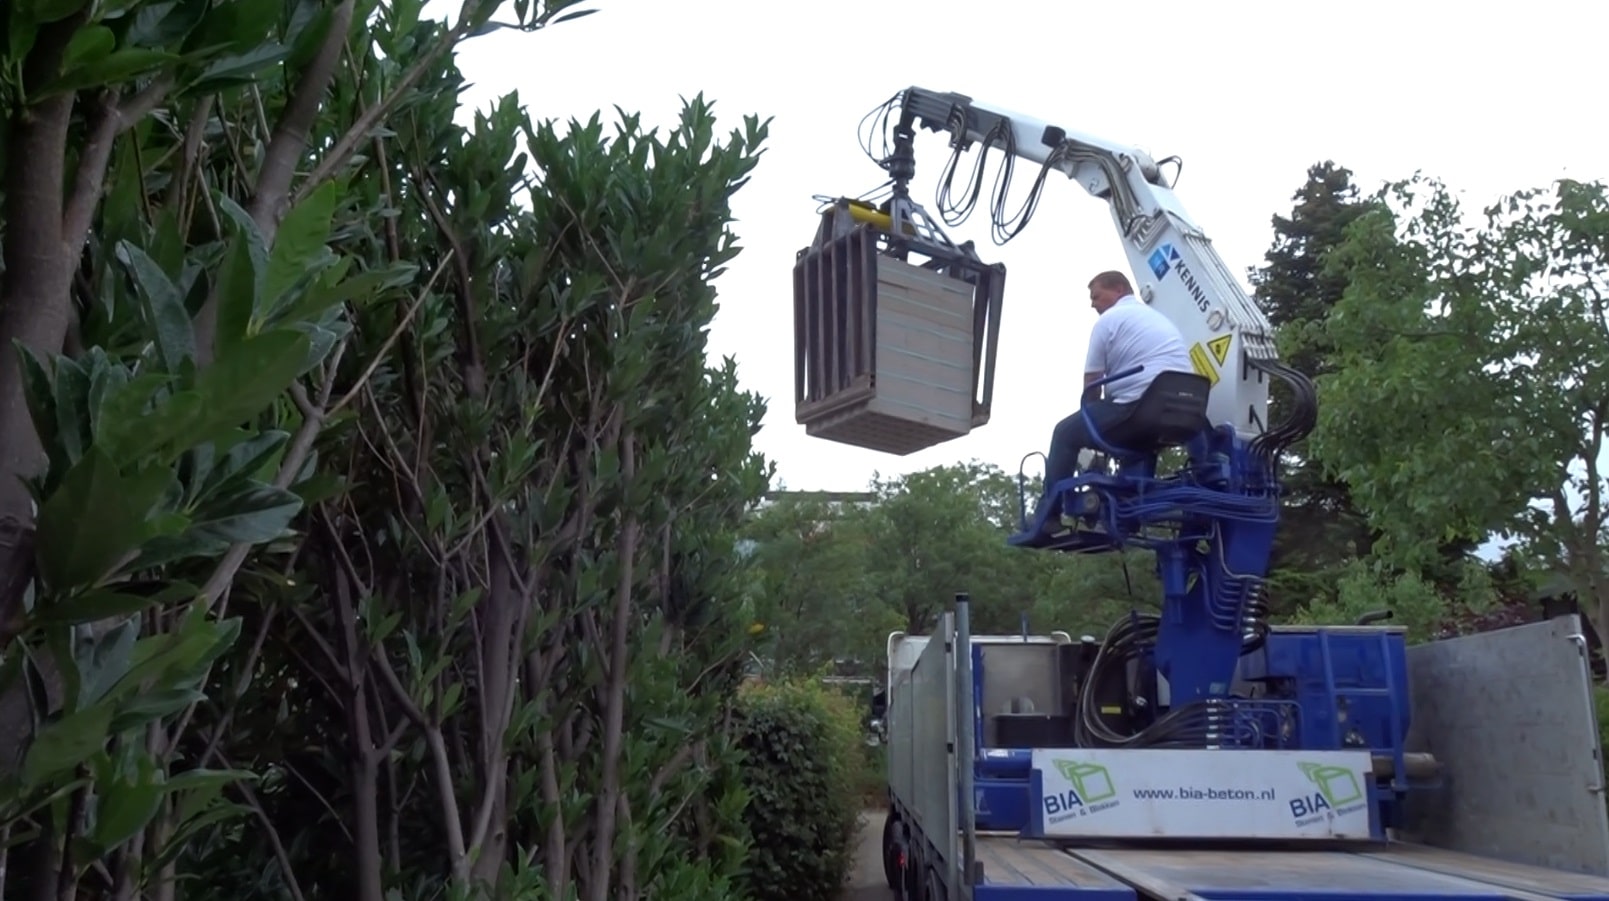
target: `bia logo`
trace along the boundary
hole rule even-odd
[[[1323,815],[1332,815],[1336,812],[1350,812],[1350,806],[1363,800],[1363,791],[1355,773],[1347,768],[1302,762],[1299,767],[1316,788],[1315,792],[1290,799],[1289,804],[1293,818],[1300,822]]]
[[[1103,766],[1070,760],[1054,760],[1053,764],[1066,783],[1044,793],[1042,801],[1045,815],[1049,822],[1056,822],[1070,817],[1108,808],[1115,805],[1116,790],[1108,770]]]
[[[1293,817],[1298,819],[1308,817],[1323,811],[1331,810],[1332,806],[1321,792],[1302,797],[1292,798],[1289,803]]]

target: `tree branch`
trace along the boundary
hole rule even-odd
[[[174,82],[172,73],[163,73],[123,103],[118,103],[110,95],[99,99],[89,122],[89,136],[82,150],[75,176],[71,195],[66,203],[62,227],[63,242],[69,252],[76,256],[83,246],[96,210],[99,205],[111,154],[117,137],[138,123],[165,99]]]
[[[353,15],[355,0],[342,0],[332,15],[326,37],[294,88],[271,136],[247,210],[262,235],[265,246],[273,247],[280,219],[291,204],[290,189],[298,159],[306,152],[308,136],[333,77]],[[219,294],[213,289],[193,322],[198,367],[206,367],[212,362],[217,328]]]
[[[290,190],[297,162],[306,149],[308,136],[332,79],[350,27],[356,0],[342,0],[333,13],[325,40],[297,83],[276,125],[262,163],[259,176],[248,211],[263,234],[265,243],[272,245],[280,218],[291,203]]]
[[[301,469],[311,451],[325,420],[319,408],[311,405],[302,386],[298,383],[292,383],[290,392],[304,412],[303,420],[288,446],[279,471],[274,480],[275,488],[288,488]],[[240,543],[230,547],[221,559],[201,591],[198,600],[206,609],[229,587],[251,548],[250,544]],[[334,352],[338,359],[345,346],[343,341]],[[331,380],[326,383],[323,393],[326,399],[331,387]]]
[[[605,711],[601,782],[598,795],[594,854],[589,895],[590,901],[608,901],[614,854],[614,838],[618,799],[623,789],[620,782],[621,746],[623,735],[626,679],[629,667],[627,641],[635,572],[639,524],[628,502],[624,503],[618,554],[620,570],[617,582],[607,674],[608,678]],[[635,477],[635,437],[628,426],[621,438],[621,485],[628,494]]]
[[[411,321],[442,273],[454,257],[454,252],[450,250],[432,273],[426,284],[421,288],[397,324],[351,387],[331,406],[322,415],[326,418],[334,414],[348,404],[369,381],[376,369],[380,366]]]
[[[366,110],[316,167],[298,191],[293,202],[299,202],[326,180],[332,177],[337,169],[347,161],[378,124],[392,111],[401,98],[425,73],[427,67],[462,40],[467,28],[467,22],[462,22],[450,31],[439,44],[419,59],[398,81],[391,91],[381,102]]]
[[[0,548],[0,623],[10,619],[32,577],[32,500],[22,480],[33,476],[44,463],[44,451],[26,403],[21,366],[13,348],[16,343],[35,353],[52,354],[61,351],[70,319],[70,286],[77,255],[67,253],[62,237],[66,147],[74,101],[73,93],[64,93],[11,111],[4,195],[3,273],[0,277],[0,533],[15,533],[16,546]],[[33,91],[56,77],[67,46],[85,18],[84,11],[41,28],[23,67],[24,91]]]
[[[485,373],[476,331],[478,320],[473,295],[473,277],[470,267],[472,260],[465,252],[461,240],[433,195],[441,192],[440,186],[427,171],[415,177],[421,199],[442,237],[450,246],[457,270],[455,297],[462,330],[462,346],[460,354],[460,364],[466,394],[473,400],[480,401],[485,395]]]
[[[270,817],[250,785],[243,781],[233,785],[246,800],[264,829],[270,846],[278,863],[287,888],[295,901],[305,901],[305,895],[300,888],[291,859]],[[230,766],[226,758],[222,765]]]
[[[291,614],[301,625],[308,638],[319,652],[332,671],[343,683],[343,688],[347,688],[351,680],[345,671],[345,667],[335,649],[318,631],[303,611],[295,605],[288,605]],[[306,659],[297,651],[298,660],[303,660],[306,666]],[[332,698],[338,699],[338,695],[331,689]]]
[[[204,766],[217,750],[231,724],[238,705],[238,701],[246,692],[249,686],[276,612],[273,608],[265,607],[257,633],[236,681],[234,700],[222,712],[212,729],[198,766]],[[170,747],[177,744],[178,736],[182,735],[190,713],[196,709],[194,704],[186,709],[186,717],[175,731],[175,738]]]

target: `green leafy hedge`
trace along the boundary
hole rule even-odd
[[[865,763],[857,709],[851,700],[813,679],[772,683],[751,683],[742,689],[738,706],[738,732],[745,757],[745,778],[749,794],[746,816],[752,849],[746,869],[746,896],[754,901],[836,901],[853,866]]]

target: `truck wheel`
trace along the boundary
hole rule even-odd
[[[891,811],[885,821],[882,840],[883,867],[887,886],[891,890],[898,890],[901,880],[901,872],[904,853],[898,838],[898,823]]]
[[[901,901],[926,901],[923,878],[926,868],[923,859],[924,855],[919,847],[907,847],[905,857],[905,864],[901,875],[902,881]]]
[[[925,871],[925,889],[923,893],[923,901],[947,901],[947,896],[943,882],[938,872],[934,869],[928,867]]]

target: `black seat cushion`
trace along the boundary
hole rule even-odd
[[[1108,444],[1128,453],[1154,454],[1168,447],[1186,443],[1210,427],[1206,414],[1210,383],[1205,377],[1193,372],[1164,371],[1159,373],[1123,418],[1100,431],[1101,438]]]

